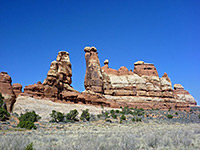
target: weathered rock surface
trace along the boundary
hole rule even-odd
[[[21,95],[24,96],[28,96],[41,99],[49,99],[58,102],[76,103],[87,104],[97,105],[110,106],[110,104],[106,102],[106,100],[103,96],[93,92],[93,93],[86,91],[88,92],[79,93],[78,91],[74,90],[72,86],[71,85],[72,81],[71,77],[72,77],[71,61],[70,63],[69,53],[64,51],[60,51],[62,52],[59,52],[56,61],[52,62],[46,78],[43,83],[39,82],[37,84],[29,85],[24,88],[24,94]],[[96,53],[94,48],[91,48],[91,58],[89,62],[92,61],[96,63],[100,62],[95,62],[96,57],[98,57]],[[96,77],[95,73],[93,74],[92,72],[92,77]],[[92,85],[90,83],[92,82],[88,81],[88,85]],[[100,68],[100,63],[99,66]]]
[[[19,84],[15,84],[11,85],[11,77],[6,73],[0,73],[0,91],[6,99],[6,104],[10,112],[15,101],[15,94],[18,96],[26,96],[38,99],[48,99],[55,102],[68,103],[86,104],[106,106],[116,108],[127,106],[148,109],[156,108],[163,109],[168,109],[189,110],[191,105],[192,106],[197,104],[193,97],[189,93],[188,91],[184,90],[183,86],[178,84],[174,85],[174,90],[173,90],[171,81],[166,73],[160,78],[154,65],[140,61],[134,63],[134,71],[130,70],[124,66],[121,67],[117,70],[109,68],[109,61],[105,60],[103,68],[100,65],[97,49],[94,47],[85,47],[86,71],[84,85],[86,90],[81,93],[77,91],[71,86],[72,80],[72,67],[69,56],[69,53],[64,51],[60,51],[55,61],[51,62],[50,68],[47,74],[47,77],[42,84],[40,81],[32,85],[25,86],[24,93],[21,93],[22,86]]]
[[[103,93],[103,77],[100,65],[97,51],[95,47],[85,47],[84,52],[85,50],[86,67],[86,71],[84,85],[86,90],[91,90],[97,93]]]
[[[197,105],[197,103],[194,98],[188,91],[184,90],[184,87],[180,84],[174,84],[174,94],[176,99],[185,101],[189,103],[191,107],[192,106]]]
[[[134,63],[134,71],[130,70],[123,66],[117,70],[109,68],[109,61],[107,60],[104,61],[104,66],[99,69],[100,64],[98,59],[96,47],[95,50],[95,61],[89,59],[91,55],[90,48],[86,47],[85,49],[86,55],[86,70],[85,85],[86,91],[91,91],[95,93],[101,93],[111,105],[111,107],[115,107],[126,106],[142,108],[148,109],[155,108],[166,109],[170,109],[189,110],[189,105],[195,105],[196,101],[193,98],[188,92],[183,89],[180,89],[180,86],[175,88],[175,90],[172,89],[172,85],[170,79],[166,73],[159,79],[158,73],[154,65],[140,61]],[[98,88],[103,90],[100,92],[96,90],[96,85]]]
[[[16,102],[13,109],[13,113],[22,114],[23,114],[29,111],[34,111],[42,117],[40,121],[47,121],[51,120],[50,113],[54,110],[67,114],[70,110],[76,109],[79,111],[79,115],[81,115],[82,110],[89,109],[89,112],[93,114],[98,114],[102,112],[102,108],[99,104],[99,106],[89,105],[84,105],[81,103],[79,104],[69,103],[62,101],[58,101],[57,99],[56,103],[51,101],[47,99],[39,99],[27,96],[20,96],[20,94],[17,98]],[[113,108],[105,107],[104,106],[104,110],[110,110]]]
[[[17,96],[22,93],[22,85],[18,83],[14,83],[12,86],[14,92],[16,96]]]
[[[54,100],[61,99],[62,97],[61,93],[65,90],[70,91],[75,91],[70,85],[72,82],[72,78],[71,80],[72,75],[71,62],[70,63],[69,53],[64,51],[60,51],[57,56],[56,61],[53,61],[50,66],[50,70],[48,72],[47,77],[44,81],[42,85],[41,81],[36,84],[30,85],[25,87],[24,89],[24,93],[28,95],[30,95],[34,97],[47,98]]]
[[[4,98],[8,112],[12,112],[12,109],[14,104],[16,100],[16,96],[14,92],[11,84],[12,82],[11,77],[5,72],[1,72],[0,75],[0,92]]]

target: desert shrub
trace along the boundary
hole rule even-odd
[[[114,110],[111,110],[110,113],[113,119],[117,119],[117,115],[116,115]]]
[[[141,122],[143,120],[140,118],[136,118],[136,122]]]
[[[109,119],[104,120],[109,123],[111,123],[113,122]]]
[[[19,118],[20,121],[24,121],[37,122],[41,117],[34,112],[36,111],[31,111],[33,112],[26,112],[25,114],[21,114],[21,116]]]
[[[100,118],[102,117],[102,114],[97,114],[97,117]]]
[[[79,113],[78,112],[75,108],[74,110],[71,110],[67,115],[66,113],[65,119],[66,117],[66,122],[71,122],[78,121],[78,119],[76,118]]]
[[[25,114],[21,114],[21,116],[19,118],[20,121],[18,125],[17,126],[21,128],[25,128],[30,130],[30,129],[34,128],[32,129],[37,129],[37,128],[34,124],[34,122],[37,122],[41,117],[34,112],[36,111],[31,111],[33,112],[26,112]]]
[[[111,115],[113,119],[117,119],[117,115],[115,114],[111,114]]]
[[[132,114],[133,115],[140,116],[144,115],[145,111],[144,113],[144,109],[140,108],[142,109],[138,109],[136,108]]]
[[[3,100],[4,98],[0,92],[0,107],[3,107],[4,101]]]
[[[117,113],[120,113],[120,111],[118,110],[114,111]]]
[[[178,115],[178,112],[175,112],[175,115]]]
[[[120,109],[122,109],[121,114],[132,114],[132,113],[131,109],[127,106],[123,108]]]
[[[85,120],[89,121],[90,119],[90,115],[88,111],[90,110],[87,109],[85,110],[83,110],[80,118],[81,120]]]
[[[0,107],[0,121],[4,121],[8,120],[10,115],[5,108]]]
[[[10,115],[10,114],[4,107],[4,101],[3,100],[4,98],[0,92],[0,121],[5,121],[9,119]]]
[[[114,112],[116,111],[112,109],[111,111],[110,109],[110,114],[116,113]]]
[[[173,115],[169,114],[168,114],[165,116],[169,119],[172,119],[173,117]]]
[[[143,120],[141,118],[135,117],[137,118],[132,118],[132,121],[135,122],[141,122]]]
[[[126,120],[126,116],[125,115],[121,115],[120,120]]]
[[[27,145],[25,149],[26,150],[34,150],[33,147],[33,143],[31,143]]]
[[[20,121],[18,125],[17,126],[17,127],[24,128],[31,130],[33,127],[33,129],[37,129],[37,128],[34,124],[34,122],[28,121]]]
[[[102,111],[102,114],[99,116],[102,117],[105,119],[106,119],[110,118],[109,113],[108,111]]]
[[[200,120],[200,113],[198,116]]]
[[[56,123],[60,122],[63,122],[64,120],[64,114],[60,112],[57,112],[54,110],[53,109],[51,115],[50,113],[51,118],[52,118],[50,122],[58,122]]]

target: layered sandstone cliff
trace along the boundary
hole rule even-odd
[[[11,113],[16,96],[24,96],[33,97],[39,99],[48,99],[55,102],[100,105],[117,108],[125,106],[149,109],[155,108],[164,109],[168,109],[189,110],[189,107],[197,104],[193,97],[192,97],[188,91],[184,90],[183,86],[179,84],[175,84],[173,90],[171,81],[166,73],[160,78],[154,64],[151,64],[140,61],[134,63],[134,71],[130,70],[123,66],[116,70],[109,67],[109,61],[105,60],[103,68],[100,65],[97,49],[94,47],[85,47],[86,71],[84,85],[86,90],[81,93],[77,91],[71,86],[72,80],[72,67],[69,56],[69,53],[64,51],[60,51],[55,61],[52,61],[46,78],[42,84],[39,80],[36,84],[25,86],[23,93],[22,90],[22,85],[18,83],[11,85],[12,80],[8,74],[4,72],[0,73],[0,92],[4,96],[8,111]]]
[[[91,91],[102,94],[106,98],[108,102],[110,102],[112,107],[128,106],[132,107],[136,107],[149,109],[153,108],[170,109],[176,109],[185,110],[189,109],[190,104],[195,106],[196,102],[192,96],[188,92],[183,89],[177,89],[175,85],[175,90],[173,90],[170,78],[168,76],[165,72],[161,78],[159,78],[158,73],[154,65],[140,61],[134,63],[134,71],[130,70],[123,66],[117,70],[109,68],[109,61],[105,60],[103,68],[100,65],[98,55],[96,48],[92,47],[85,47],[86,68],[85,85],[86,90]]]

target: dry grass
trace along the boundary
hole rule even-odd
[[[132,149],[130,150],[138,149],[147,150],[145,149],[174,150],[179,150],[200,149],[200,124],[151,124],[142,123],[132,124],[113,124],[105,123],[107,124],[97,123],[79,123],[77,124],[66,124],[60,125],[61,129],[56,129],[57,124],[48,124],[47,126],[51,126],[51,130],[43,129],[32,131],[18,131],[12,132],[0,133],[0,149],[7,150],[23,150],[29,143],[33,142],[33,145],[36,150],[63,150],[67,149],[84,150],[107,150],[111,149],[120,150],[125,149],[123,150]]]

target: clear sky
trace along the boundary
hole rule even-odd
[[[101,66],[106,58],[110,61],[109,66],[115,69],[125,65],[128,69],[133,69],[135,61],[142,60],[149,63],[154,63],[158,71],[160,78],[166,72],[173,83],[181,83],[194,97],[200,105],[200,0],[95,0],[88,1],[86,0],[77,1],[69,0],[23,0],[0,0],[0,71],[6,71],[12,77],[13,83],[20,83],[24,86],[44,80],[49,69],[51,61],[55,60],[59,50],[65,50],[69,52],[72,65],[73,77],[73,81],[72,86],[79,91],[84,91],[85,62],[83,50],[85,46],[94,46],[98,49]]]

